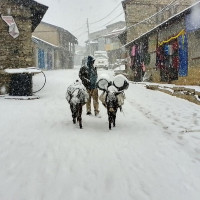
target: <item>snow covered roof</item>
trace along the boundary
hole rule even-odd
[[[41,73],[42,71],[34,67],[30,67],[28,68],[23,68],[9,69],[7,69],[3,70],[7,73],[12,74],[16,74],[25,73],[32,74]]]
[[[126,47],[130,45],[139,39],[143,37],[148,35],[149,34],[162,28],[163,27],[167,26],[172,22],[179,18],[184,16],[189,13],[190,13],[192,8],[198,5],[200,5],[200,1],[197,2],[185,9],[169,18],[163,22],[147,32],[141,35],[137,38],[126,44],[121,47],[122,48]]]
[[[108,34],[102,36],[105,37],[116,37],[123,32],[126,28],[126,26],[124,26],[124,27],[119,29],[117,28],[108,33]]]
[[[90,41],[87,43],[94,44],[98,44],[98,41]]]
[[[33,41],[36,41],[36,43],[39,41],[49,45],[56,48],[59,47],[55,45],[46,41],[34,36],[32,36]]]

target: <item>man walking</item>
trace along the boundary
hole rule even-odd
[[[97,79],[98,77],[96,68],[94,66],[95,59],[91,56],[88,56],[87,61],[87,66],[85,65],[82,66],[79,72],[79,76],[83,84],[86,88],[89,95],[89,98],[86,104],[87,115],[91,115],[91,99],[93,99],[93,103],[95,116],[100,117],[99,112],[99,107],[98,94],[98,90],[96,85]]]

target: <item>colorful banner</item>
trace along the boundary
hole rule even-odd
[[[19,35],[19,31],[17,26],[12,16],[1,16],[4,21],[6,22],[9,27],[9,33],[13,38],[17,38]]]
[[[161,46],[166,43],[168,43],[172,40],[176,39],[177,38],[181,35],[184,35],[185,34],[185,30],[181,30],[177,35],[172,37],[165,41],[160,42],[159,45],[160,46]]]

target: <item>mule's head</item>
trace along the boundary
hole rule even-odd
[[[113,86],[111,86],[108,88],[106,100],[106,105],[109,111],[112,112],[116,111],[116,110],[118,106],[117,92],[118,92],[116,88]]]

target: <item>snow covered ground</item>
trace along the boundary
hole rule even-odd
[[[96,118],[92,116],[86,116],[84,107],[83,114],[83,130],[72,123],[70,109],[65,97],[66,87],[78,78],[78,68],[70,70],[46,71],[47,83],[44,89],[39,92],[40,99],[32,100],[15,100],[0,98],[0,120],[1,124],[0,131],[0,200],[200,200],[200,106],[178,98],[160,92],[145,89],[144,85],[131,83],[126,93],[126,98],[122,113],[118,112],[117,117],[117,126],[109,132],[106,110],[100,103],[101,118]],[[36,75],[33,80],[38,82],[33,86],[37,88],[42,84],[42,76]],[[112,75],[114,71],[102,70],[98,74],[105,73]]]

